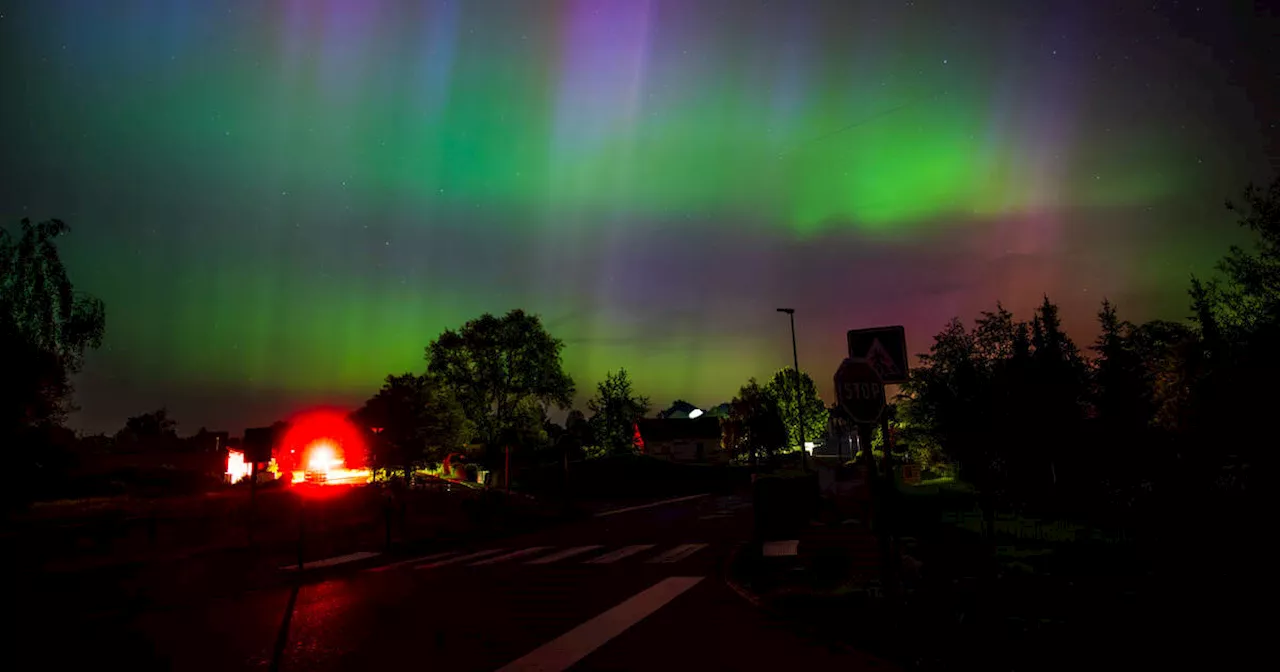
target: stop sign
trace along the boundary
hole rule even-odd
[[[884,386],[880,376],[870,364],[862,360],[844,359],[834,375],[835,389],[839,405],[850,415],[855,422],[873,423],[878,420],[885,406]]]

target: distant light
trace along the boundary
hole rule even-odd
[[[252,464],[245,461],[245,454],[241,451],[229,450],[228,453],[226,474],[230,483],[234,484],[250,476],[252,467]]]
[[[806,452],[811,455],[813,454],[813,451],[816,446],[815,442],[806,441],[804,445]]]
[[[308,463],[308,470],[315,472],[327,472],[334,468],[342,465],[344,461],[336,456],[333,445],[326,442],[317,442],[312,448]]]
[[[688,416],[691,420],[699,417],[705,413],[700,409],[695,408],[695,409],[689,412]]]

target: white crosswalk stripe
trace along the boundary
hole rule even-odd
[[[449,558],[415,566],[415,569],[429,569],[448,565],[476,560],[489,555],[503,552],[508,549],[499,548],[475,552],[461,556]]]
[[[404,560],[368,570],[381,571],[412,564],[414,569],[430,569],[454,565],[465,565],[469,567],[480,567],[512,562],[521,562],[526,565],[547,565],[585,558],[580,564],[611,564],[656,549],[660,552],[643,561],[649,563],[669,564],[683,561],[711,545],[706,543],[685,543],[662,549],[656,544],[637,544],[624,546],[596,555],[596,551],[607,549],[606,545],[596,544],[566,547],[546,546],[534,546],[516,549],[506,548],[495,548],[471,552],[453,551],[440,553]]]
[[[587,545],[568,548],[564,550],[536,559],[530,561],[526,563],[532,565],[553,563],[577,555],[604,547],[601,545]]]
[[[586,561],[585,564],[609,564],[638,553],[654,548],[655,544],[642,544],[627,546],[622,548]]]
[[[519,550],[474,562],[469,566],[479,566],[495,564],[535,554],[553,548],[550,546],[536,546]]]
[[[647,561],[649,563],[673,563],[684,559],[690,556],[708,546],[708,544],[684,544],[675,547]]]
[[[411,564],[430,562],[434,560],[439,560],[453,556],[458,554],[458,551],[449,551],[438,553],[391,563],[377,567],[372,568],[366,571],[379,572],[386,571],[406,565]]]

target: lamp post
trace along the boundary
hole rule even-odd
[[[778,308],[777,312],[789,314],[793,349],[793,363],[795,374],[794,396],[797,407],[798,434],[801,450],[801,465],[807,471],[808,467],[806,457],[806,445],[804,429],[803,407],[801,401],[800,382],[801,382],[796,344],[794,316],[795,309],[791,308]]]

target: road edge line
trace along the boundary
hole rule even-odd
[[[602,517],[644,509],[677,502],[686,501],[702,497],[708,496],[712,493],[703,493],[692,495],[679,497],[618,509],[596,513],[593,517]]]
[[[743,586],[732,578],[732,568],[739,555],[746,544],[740,542],[733,547],[726,556],[726,560],[722,564],[720,574],[723,583],[745,600],[754,606],[767,612],[771,611],[760,597]]]
[[[340,566],[346,564],[381,556],[381,551],[360,551],[303,563],[300,571],[304,572],[316,569],[321,569]],[[296,563],[278,567],[282,571],[299,571],[299,566]]]

